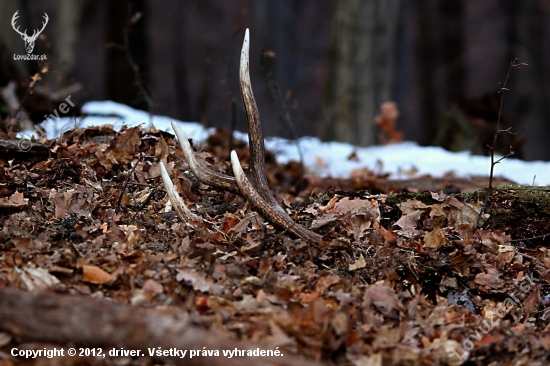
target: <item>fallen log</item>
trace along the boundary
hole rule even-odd
[[[109,301],[79,296],[44,293],[34,293],[0,287],[0,330],[9,332],[20,339],[53,343],[57,345],[74,344],[85,347],[113,347],[131,350],[141,350],[143,355],[149,355],[149,349],[169,350],[174,349],[188,351],[186,358],[168,357],[160,357],[164,360],[177,365],[222,365],[226,366],[249,365],[284,365],[313,366],[322,364],[294,356],[286,355],[275,357],[224,357],[221,350],[249,350],[264,349],[259,345],[236,340],[229,337],[202,329],[190,324],[187,319],[187,314],[174,307],[144,308],[115,304]],[[189,358],[190,350],[219,350],[220,356],[201,356]]]

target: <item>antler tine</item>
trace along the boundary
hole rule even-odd
[[[161,175],[164,185],[166,191],[174,209],[180,218],[183,222],[194,221],[201,222],[202,218],[192,213],[178,194],[163,163],[164,162],[160,162]]]
[[[258,193],[265,199],[274,204],[277,204],[269,189],[265,172],[265,151],[263,133],[258,108],[253,94],[250,77],[249,58],[249,48],[250,44],[249,35],[249,30],[247,27],[245,34],[241,53],[239,75],[240,79],[241,93],[247,117],[250,155],[250,177]]]
[[[264,216],[273,223],[287,230],[301,238],[317,244],[322,239],[321,235],[317,234],[294,222],[290,216],[277,204],[274,205],[263,198],[256,189],[256,188],[250,181],[245,174],[235,151],[231,151],[231,161],[234,174],[242,193],[249,202]],[[271,196],[274,202],[274,198]]]
[[[200,181],[206,184],[224,189],[230,190],[236,193],[240,193],[240,191],[235,178],[212,170],[204,165],[204,163],[195,157],[195,154],[189,142],[187,137],[176,122],[172,122],[172,126],[179,141],[180,146],[192,172]]]

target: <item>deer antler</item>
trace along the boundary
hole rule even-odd
[[[172,121],[172,126],[176,134],[185,157],[191,169],[197,178],[204,183],[210,185],[242,194],[251,204],[258,211],[267,219],[274,224],[293,233],[300,238],[317,244],[322,239],[321,235],[315,233],[296,223],[279,205],[269,190],[265,170],[265,150],[261,123],[257,106],[253,95],[249,72],[249,29],[245,33],[240,62],[240,77],[241,93],[247,116],[250,154],[249,179],[244,173],[235,151],[231,151],[231,161],[235,178],[213,171],[202,162],[196,158],[187,138],[181,129],[176,123]],[[180,197],[175,197],[168,193],[174,207],[180,207],[183,202]],[[175,190],[170,179],[164,179],[164,173],[163,178],[166,190],[173,193]],[[182,214],[178,213],[183,220],[189,220],[188,216],[182,208]]]
[[[189,221],[194,221],[199,222],[203,220],[198,216],[192,213],[186,205],[181,197],[178,195],[176,190],[162,161],[160,163],[161,176],[167,193],[174,209],[182,221],[186,222]]]

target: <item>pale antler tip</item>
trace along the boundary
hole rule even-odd
[[[233,150],[232,150],[230,155],[232,168],[233,168],[233,172],[238,182],[244,174],[244,172],[240,163],[237,153]]]
[[[244,57],[245,58],[248,59],[249,49],[249,43],[250,45],[249,38],[249,29],[247,28],[245,32],[244,41],[243,39],[243,44],[241,52],[241,66],[243,62]]]
[[[230,155],[231,163],[233,167],[233,170],[235,170],[236,165],[237,167],[242,169],[239,161],[238,156],[235,150],[232,150]]]
[[[164,182],[165,178],[168,178],[168,180],[170,179],[167,171],[163,162],[161,160],[160,165],[161,174]]]
[[[194,159],[192,149],[187,137],[177,122],[172,121],[172,127],[179,141],[181,147],[188,162],[189,163],[193,163],[193,161],[189,161]]]
[[[197,221],[201,221],[202,219],[190,211],[185,204],[182,198],[178,194],[172,182],[163,162],[161,160],[160,164],[161,175],[165,189],[172,204],[173,208],[183,222],[187,222],[188,220]]]

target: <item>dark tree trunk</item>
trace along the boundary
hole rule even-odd
[[[464,23],[463,19],[464,13],[464,2],[461,0],[443,1],[439,2],[439,11],[441,30],[441,61],[445,71],[445,76],[447,100],[448,104],[464,96],[466,81],[466,73],[464,60],[465,56],[464,41]]]
[[[332,22],[331,35],[329,77],[327,86],[325,126],[322,134],[325,139],[349,142],[358,145],[370,145],[375,143],[375,133],[374,120],[381,103],[390,99],[393,82],[395,52],[394,48],[400,4],[399,0],[380,0],[364,2],[357,0],[347,0],[338,2]]]
[[[419,78],[420,99],[419,112],[421,116],[423,134],[421,138],[421,144],[426,145],[432,144],[437,133],[438,129],[438,119],[436,83],[434,74],[437,66],[437,49],[434,40],[433,33],[433,7],[426,1],[418,1],[416,11],[418,28],[417,55],[416,61]]]

